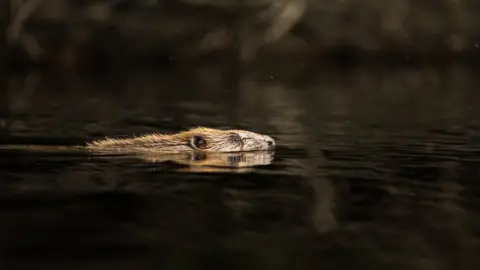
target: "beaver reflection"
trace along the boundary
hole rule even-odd
[[[164,163],[168,162],[181,166],[176,171],[189,172],[248,172],[254,169],[254,167],[268,165],[272,163],[274,159],[274,151],[237,152],[235,153],[209,153],[196,151],[186,153],[169,155],[159,154],[147,154],[137,155],[137,157],[148,162],[159,163]]]

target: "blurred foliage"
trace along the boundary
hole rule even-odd
[[[423,56],[435,56],[460,53],[472,54],[480,47],[479,34],[480,26],[476,15],[480,2],[471,0],[394,0],[390,1],[372,0],[327,0],[323,1],[301,0],[253,0],[243,1],[179,0],[175,1],[153,0],[134,1],[130,0],[65,1],[59,0],[10,0],[5,3],[9,11],[3,13],[9,51],[6,55],[23,56],[30,61],[53,61],[64,66],[76,66],[81,59],[92,58],[99,55],[108,59],[115,59],[157,56],[186,59],[227,52],[244,62],[253,60],[263,54],[308,56],[313,54],[328,55],[340,48],[362,52],[396,53]]]

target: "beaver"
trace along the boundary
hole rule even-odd
[[[172,134],[155,134],[143,135],[138,137],[118,139],[112,138],[107,138],[87,143],[86,148],[91,151],[110,152],[141,152],[172,153],[180,153],[193,150],[202,152],[217,153],[257,151],[262,151],[273,150],[275,147],[275,140],[270,136],[244,130],[225,130],[202,127],[197,127],[186,131]]]
[[[253,167],[271,164],[273,159],[275,144],[275,140],[269,136],[243,130],[225,130],[200,127],[178,133],[170,134],[153,134],[130,138],[119,139],[107,138],[87,143],[83,145],[70,146],[34,145],[0,145],[0,150],[21,151],[72,153],[93,152],[95,157],[102,158],[103,153],[107,153],[106,158],[113,158],[108,153],[116,152],[121,154],[119,158],[125,157],[123,154],[132,154],[136,157],[148,162],[155,163],[172,162],[179,165],[188,167],[179,170],[189,172],[225,172],[229,171],[240,172],[248,172]]]

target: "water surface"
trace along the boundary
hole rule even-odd
[[[221,68],[211,67],[194,72],[180,71],[141,71],[100,77],[58,77],[37,73],[7,76],[0,94],[0,127],[2,144],[26,144],[73,145],[104,136],[123,136],[153,132],[173,132],[196,126],[223,128],[242,128],[271,135],[279,144],[272,163],[243,173],[227,172],[180,172],[172,164],[154,163],[128,156],[97,157],[81,152],[53,152],[6,150],[0,152],[0,243],[2,269],[383,269],[478,269],[480,265],[480,134],[479,79],[476,71],[457,67],[385,70],[372,68],[343,71],[325,68],[319,69],[297,65],[293,71],[249,73],[233,76]]]

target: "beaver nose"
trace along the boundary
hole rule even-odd
[[[266,140],[267,144],[269,149],[271,149],[275,148],[275,140],[273,138],[269,137],[267,137]]]

